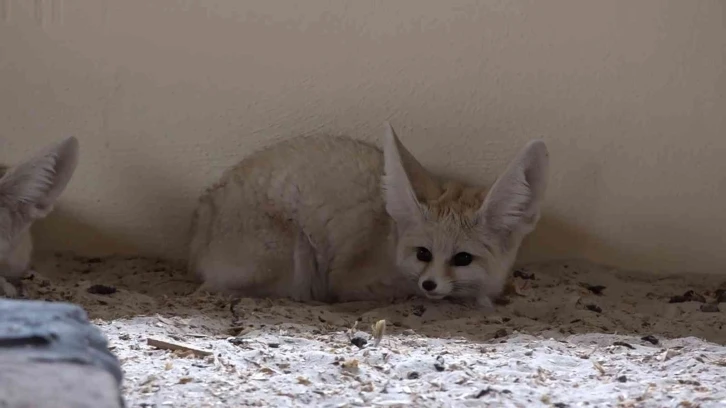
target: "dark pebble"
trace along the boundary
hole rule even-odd
[[[716,303],[726,303],[726,290],[724,289],[718,289],[715,291]]]
[[[238,337],[233,338],[229,339],[229,342],[234,345],[242,345],[248,343],[248,342],[246,339]]]
[[[659,340],[654,336],[652,335],[648,335],[643,337],[640,340],[648,342],[654,345],[658,345],[659,344]]]
[[[596,295],[602,295],[602,291],[607,288],[606,287],[602,285],[592,285],[586,284],[585,287],[592,293]]]
[[[706,303],[706,299],[701,295],[692,290],[690,290],[681,295],[677,295],[670,298],[669,303],[680,303],[693,301],[702,303]]]
[[[436,358],[436,362],[434,364],[436,371],[441,372],[445,370],[444,359],[441,355]]]
[[[414,308],[413,309],[412,313],[417,316],[420,317],[425,313],[426,309],[427,308],[423,305],[416,305],[412,307]]]
[[[489,387],[487,388],[482,390],[477,393],[474,397],[474,398],[478,399],[489,394],[493,391],[495,391],[491,388]]]
[[[104,285],[102,285],[98,284],[100,285],[96,285],[90,286],[87,290],[87,292],[91,294],[108,295],[112,294],[117,292],[117,289],[115,287]]]
[[[592,304],[587,304],[589,305],[586,305],[587,310],[594,311],[592,312],[600,313],[602,312],[602,308],[596,305]]]
[[[507,330],[505,328],[501,328],[494,333],[494,338],[499,338],[507,336],[508,334]]]
[[[277,343],[271,342],[273,343],[268,343],[268,347],[273,348],[279,348],[280,344],[278,343]]]
[[[703,312],[710,313],[715,313],[720,311],[719,307],[717,303],[711,303],[707,304],[702,304],[699,309]]]
[[[367,340],[363,337],[359,336],[356,336],[351,339],[351,343],[361,349],[367,344]]]
[[[628,343],[620,341],[617,341],[612,344],[615,346],[620,346],[625,347],[630,349],[634,349],[636,348]]]
[[[418,372],[414,371],[409,373],[408,372],[407,378],[411,380],[418,379],[420,376]]]
[[[553,407],[558,408],[567,408],[568,406],[567,404],[559,402],[560,403],[555,403],[554,402]]]
[[[627,377],[624,375],[617,377],[617,381],[621,382],[622,383],[628,382],[627,381]]]
[[[493,302],[493,303],[497,305],[504,306],[508,305],[511,303],[511,299],[508,297],[504,296],[500,296],[496,298],[495,298]]]
[[[514,271],[513,276],[517,278],[520,278],[526,280],[532,280],[536,279],[534,273],[525,271],[520,269],[518,269]]]

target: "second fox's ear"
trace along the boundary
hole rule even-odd
[[[540,217],[540,210],[548,180],[549,154],[544,142],[540,140],[534,140],[527,144],[512,161],[504,172],[493,185],[478,213],[481,220],[497,234],[502,234],[504,238],[513,232],[527,234],[533,230]]]
[[[28,207],[31,218],[43,218],[52,210],[53,206],[68,184],[75,170],[78,160],[79,143],[75,137],[70,137],[44,149],[31,158],[9,169],[0,180],[0,198]]]
[[[407,224],[413,222],[421,222],[423,215],[422,208],[420,200],[433,190],[437,189],[437,185],[423,167],[403,145],[400,141],[391,125],[387,121],[384,125],[385,129],[384,148],[384,171],[383,184],[387,213],[399,224]]]

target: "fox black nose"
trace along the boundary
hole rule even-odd
[[[422,282],[422,286],[424,290],[428,291],[432,291],[436,289],[437,285],[434,281],[430,280],[425,280],[427,281]]]

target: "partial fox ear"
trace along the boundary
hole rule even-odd
[[[527,144],[512,161],[504,172],[496,181],[487,195],[478,213],[480,219],[489,227],[500,233],[508,235],[513,232],[527,235],[533,230],[540,217],[540,208],[547,185],[549,161],[549,154],[544,142],[540,140],[534,140]]]
[[[70,137],[44,149],[28,160],[9,169],[0,180],[0,197],[29,207],[31,218],[43,218],[53,209],[53,205],[65,189],[75,170],[78,158],[79,143],[75,137]]]
[[[422,208],[419,200],[438,187],[425,169],[401,143],[391,125],[387,121],[384,125],[385,129],[384,152],[384,170],[383,185],[385,193],[386,209],[389,215],[399,224],[420,221],[422,216]]]

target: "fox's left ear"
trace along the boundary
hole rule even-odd
[[[544,196],[548,179],[549,155],[545,142],[536,139],[527,144],[512,161],[504,172],[496,181],[487,195],[478,213],[480,219],[487,227],[508,237],[510,233],[528,234],[534,229],[540,217],[540,209]]]
[[[73,174],[77,165],[79,145],[76,137],[69,137],[40,151],[33,157],[9,169],[0,179],[0,198],[14,202],[26,208],[31,217],[35,219],[45,217],[53,208],[56,201],[65,189]]]

